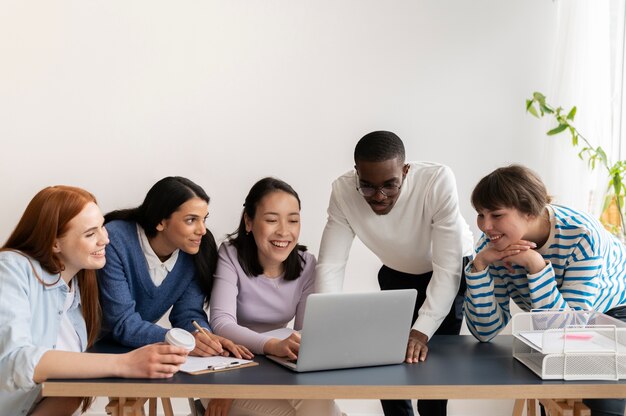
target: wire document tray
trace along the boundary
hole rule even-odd
[[[513,345],[513,356],[543,379],[586,380],[616,380],[626,378],[626,323],[598,312],[592,311],[539,310],[514,315],[512,319],[512,332],[515,338]]]

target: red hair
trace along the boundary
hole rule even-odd
[[[97,203],[96,198],[88,191],[75,187],[59,185],[47,187],[38,192],[29,203],[17,225],[0,251],[12,250],[31,257],[38,261],[43,269],[53,274],[59,273],[64,270],[64,264],[52,250],[56,239],[62,237],[68,230],[70,221],[81,212],[89,202]],[[98,297],[98,289],[95,270],[82,270],[76,273],[80,292],[83,317],[86,324],[88,339],[87,347],[92,347],[100,331],[101,315],[101,310]],[[93,398],[83,398],[81,409],[84,413],[93,402]],[[40,282],[45,285],[54,285],[45,282],[39,277],[33,266],[33,271]]]
[[[31,257],[38,261],[43,269],[53,274],[59,273],[64,270],[64,264],[52,250],[56,239],[62,237],[68,230],[68,224],[89,202],[97,203],[96,198],[89,192],[80,188],[60,185],[47,187],[38,192],[29,203],[16,227],[0,250],[9,250],[18,251]],[[101,311],[98,299],[98,287],[94,270],[82,270],[77,274],[80,291],[83,316],[85,320],[88,334],[88,346],[93,345],[100,330]],[[41,283],[45,283],[37,276]]]

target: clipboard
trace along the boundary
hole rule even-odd
[[[250,367],[258,365],[258,363],[251,360],[239,359],[231,357],[214,356],[206,357],[202,357],[188,356],[186,362],[180,367],[180,371],[193,375],[221,372]]]

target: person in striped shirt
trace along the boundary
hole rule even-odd
[[[584,212],[551,203],[545,185],[533,171],[519,164],[497,169],[480,180],[472,193],[471,202],[477,212],[477,225],[483,233],[477,244],[475,257],[465,270],[467,288],[464,305],[467,326],[478,340],[485,342],[493,338],[506,326],[510,319],[509,301],[513,300],[524,312],[534,309],[562,309],[595,310],[626,321],[626,247],[594,218]],[[624,415],[624,400],[585,400],[594,415]]]

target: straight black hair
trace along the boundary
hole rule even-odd
[[[230,241],[237,250],[239,263],[246,274],[250,277],[254,277],[263,274],[264,270],[259,261],[258,250],[254,237],[251,233],[246,232],[245,216],[251,219],[254,219],[259,202],[268,194],[274,192],[285,192],[295,197],[298,202],[298,208],[302,206],[298,195],[294,189],[284,181],[270,177],[266,177],[256,182],[250,190],[245,200],[244,207],[238,229],[233,233],[228,235]],[[301,275],[305,261],[304,257],[299,253],[306,251],[307,247],[298,243],[283,263],[285,268],[284,275],[284,280],[295,280]]]
[[[134,221],[142,227],[147,237],[152,238],[157,234],[157,226],[162,220],[167,219],[183,204],[196,196],[209,204],[210,198],[203,189],[192,181],[184,177],[170,176],[160,180],[151,187],[141,205],[135,208],[111,211],[105,215],[105,223],[116,220]],[[206,234],[202,236],[199,252],[192,256],[195,266],[196,278],[205,296],[205,304],[209,302],[217,260],[217,246],[213,235],[207,227]]]

